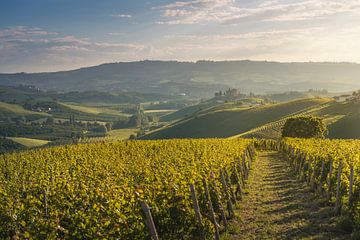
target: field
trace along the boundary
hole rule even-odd
[[[12,104],[1,102],[0,103],[0,116],[3,117],[22,116],[32,116],[36,118],[39,118],[49,116],[49,115],[45,113],[41,113],[30,111],[25,109],[21,106],[16,104]]]
[[[150,209],[157,235],[162,239],[211,239],[219,232],[223,239],[251,239],[255,236],[267,239],[287,238],[298,239],[350,239],[352,230],[356,234],[360,222],[359,211],[360,162],[359,141],[286,139],[279,145],[273,141],[237,139],[173,140],[106,142],[57,147],[4,155],[0,156],[0,201],[6,204],[0,205],[0,238],[31,238],[38,239],[48,237],[71,239],[77,238],[102,238],[145,239],[150,236],[143,211],[148,213]],[[338,213],[351,217],[347,219],[350,228],[339,227]],[[194,196],[196,196],[198,208],[194,208]],[[263,150],[279,151],[268,153]]]
[[[60,103],[60,104],[73,110],[81,112],[86,114],[97,115],[105,115],[116,116],[120,117],[129,116],[128,114],[125,114],[119,111],[113,110],[114,109],[109,109],[105,107],[92,107],[80,105],[64,103]]]
[[[163,239],[178,239],[180,236],[190,238],[198,236],[202,232],[209,240],[213,234],[214,228],[210,218],[204,217],[201,227],[197,225],[189,188],[192,183],[196,186],[201,211],[209,211],[201,180],[207,181],[211,189],[215,211],[219,211],[218,204],[226,204],[226,193],[218,191],[214,187],[222,184],[220,176],[225,173],[236,177],[239,184],[238,169],[244,177],[250,164],[249,156],[254,157],[254,151],[249,147],[252,141],[239,139],[233,140],[223,140],[209,139],[207,140],[131,141],[125,142],[85,144],[51,148],[0,156],[0,201],[5,204],[0,205],[0,238],[12,237],[40,239],[46,237],[74,239],[85,238],[101,238],[144,239],[147,235],[145,222],[141,213],[140,203],[145,202],[150,205],[158,233]]]
[[[118,129],[109,131],[105,137],[99,137],[87,138],[83,140],[82,141],[82,142],[89,143],[95,142],[112,141],[116,141],[127,140],[132,135],[136,135],[139,130],[140,129],[133,128],[131,129]]]
[[[37,147],[45,145],[49,143],[50,141],[35,139],[30,138],[16,137],[9,137],[7,138],[26,147],[29,148]]]

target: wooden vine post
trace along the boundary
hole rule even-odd
[[[312,158],[310,158],[308,164],[308,170],[307,168],[308,172],[307,179],[307,184],[310,185],[311,175],[312,177],[312,171],[311,162]]]
[[[341,178],[342,168],[343,162],[341,161],[338,168],[337,179],[336,195],[335,212],[338,216],[341,212],[341,182]]]
[[[321,165],[320,176],[318,190],[318,191],[321,195],[323,191],[323,178],[325,167],[325,162],[323,158],[322,159],[322,163]]]
[[[202,228],[202,218],[199,205],[198,202],[196,194],[196,192],[194,184],[190,184],[190,189],[193,205],[195,213],[197,224],[198,224],[200,229]]]
[[[331,187],[332,189],[331,183],[331,179],[333,172],[333,159],[330,159],[329,174],[328,172],[327,181],[328,188],[327,191],[327,201],[330,201],[331,199]]]
[[[236,165],[234,165],[234,172],[236,180],[236,194],[241,201],[242,199],[242,191],[241,182],[238,170],[237,169]]]
[[[146,219],[146,224],[148,228],[152,239],[155,240],[159,240],[159,238],[156,229],[151,212],[151,210],[147,203],[143,201],[140,202],[143,211],[145,215]]]
[[[225,181],[228,185],[228,187],[230,191],[231,195],[231,199],[234,204],[236,203],[236,196],[234,191],[231,185],[231,180],[229,175],[227,171],[226,170],[225,168],[224,171]]]
[[[208,207],[210,211],[210,216],[211,216],[215,231],[215,240],[220,240],[219,227],[218,223],[217,222],[215,213],[213,207],[209,191],[208,185],[205,179],[202,179],[203,185],[205,192],[205,196],[207,201]]]
[[[353,191],[354,175],[354,167],[352,163],[350,166],[349,186],[349,208],[351,212],[353,209],[353,201],[354,203],[353,195]]]
[[[231,198],[229,194],[229,190],[226,182],[223,170],[220,170],[220,173],[221,181],[225,194],[225,195],[227,202],[229,216],[231,219],[234,215],[234,212],[232,204]]]
[[[316,186],[316,159],[314,156],[313,161],[313,165],[314,165],[312,169],[311,182],[311,189],[314,190],[315,190]]]
[[[225,230],[226,228],[227,230],[228,223],[227,225],[227,220],[225,212],[221,201],[221,197],[218,194],[218,188],[216,182],[215,176],[213,172],[211,172],[211,176],[214,187],[214,191],[215,191],[218,202],[219,208],[221,215],[221,219],[223,222]]]

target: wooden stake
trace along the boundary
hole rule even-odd
[[[228,223],[227,225],[227,220],[223,205],[221,199],[221,198],[218,194],[218,188],[216,182],[215,176],[213,172],[211,172],[211,175],[214,187],[214,191],[215,191],[219,206],[219,209],[221,214],[221,218],[224,224],[225,229],[227,229]]]
[[[242,200],[242,190],[241,183],[238,171],[237,172],[237,168],[234,164],[234,173],[235,175],[237,188],[236,189],[236,195],[240,198],[238,199]]]
[[[327,191],[327,201],[330,201],[331,199],[331,187],[332,189],[331,183],[331,179],[333,171],[333,159],[330,159],[329,174],[328,172],[327,181],[328,188]]]
[[[312,190],[315,190],[316,184],[316,159],[314,156],[313,161],[313,166],[314,164],[312,171],[311,182],[311,186]]]
[[[310,181],[312,173],[311,161],[310,159],[308,165],[308,170],[307,183],[309,186],[310,182]]]
[[[323,188],[323,177],[324,173],[325,163],[324,159],[322,157],[322,163],[321,167],[320,176],[318,190],[321,195]]]
[[[236,202],[236,198],[235,193],[233,189],[231,184],[231,180],[229,175],[227,171],[226,170],[225,168],[224,170],[225,180],[227,184],[230,191],[231,197],[232,202],[235,204]]]
[[[351,212],[353,209],[353,191],[354,175],[354,166],[352,165],[350,165],[350,169],[349,186],[349,208]]]
[[[203,179],[203,186],[205,190],[205,195],[207,200],[208,208],[209,206],[210,213],[214,227],[215,231],[215,240],[220,240],[219,227],[218,223],[217,222],[215,213],[213,207],[209,191],[208,186],[208,185],[205,179]]]
[[[338,168],[337,179],[336,197],[335,209],[335,212],[338,216],[341,212],[341,193],[340,189],[341,185],[341,181],[342,165],[342,161],[341,161]]]
[[[231,219],[234,215],[234,212],[232,204],[231,198],[229,194],[229,190],[225,179],[223,170],[220,170],[221,181],[225,194],[226,200],[227,198],[227,203],[229,216]]]
[[[198,202],[196,194],[196,192],[194,184],[190,184],[190,190],[193,203],[193,205],[195,213],[196,219],[197,222],[201,229],[202,223],[202,218],[199,205]]]
[[[146,224],[148,228],[152,239],[155,240],[159,240],[159,239],[155,226],[151,212],[150,208],[147,203],[146,203],[142,201],[140,203],[143,211],[145,215],[146,219]]]

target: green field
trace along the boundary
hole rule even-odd
[[[136,135],[139,130],[140,129],[133,128],[129,129],[118,129],[109,131],[105,137],[100,137],[86,138],[81,142],[86,143],[100,142],[107,141],[120,141],[129,139],[130,136],[133,135],[137,136]]]
[[[49,114],[45,113],[41,113],[27,110],[22,107],[22,106],[15,104],[11,104],[3,102],[0,102],[0,116],[3,117],[25,116],[32,116],[40,118],[41,117],[49,116]]]
[[[98,115],[107,115],[121,117],[125,117],[130,115],[126,114],[122,113],[122,112],[107,108],[101,107],[92,107],[74,104],[62,103],[60,103],[60,104],[73,110],[87,114]]]
[[[28,148],[39,147],[48,144],[50,141],[43,140],[37,139],[28,138],[18,137],[8,137],[8,139],[9,139]]]

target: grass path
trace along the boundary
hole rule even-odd
[[[260,153],[259,159],[253,164],[252,171],[249,178],[243,201],[239,204],[239,208],[236,213],[239,218],[232,226],[236,226],[236,233],[226,238],[233,239],[349,239],[349,236],[337,231],[335,227],[335,220],[332,216],[332,208],[313,194],[306,185],[297,179],[288,163],[280,158],[276,153],[270,152]]]

